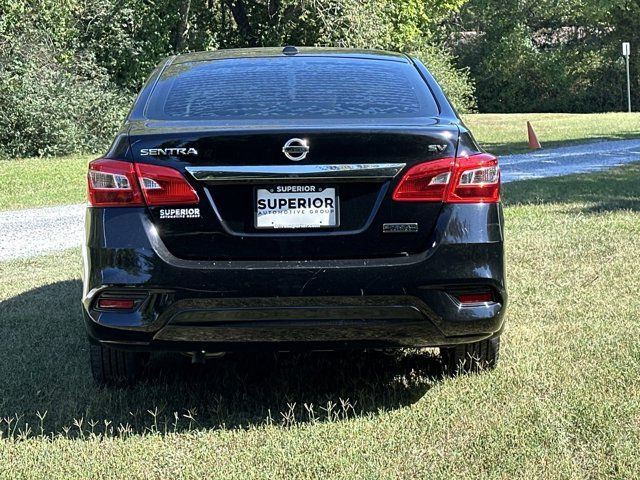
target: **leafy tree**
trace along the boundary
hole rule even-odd
[[[560,2],[553,0],[470,0],[462,9],[457,21],[450,25],[451,39],[460,66],[468,66],[477,87],[478,106],[481,111],[509,112],[518,111],[554,111],[583,112],[620,110],[626,105],[624,68],[621,57],[621,41],[631,41],[636,47],[632,60],[634,89],[639,88],[640,66],[640,3],[629,0],[567,0]],[[635,108],[640,107],[640,102],[636,97]]]
[[[123,117],[134,93],[161,59],[176,53],[236,47],[297,45],[392,49],[415,53],[425,60],[460,110],[473,108],[473,88],[466,71],[455,66],[453,57],[438,40],[442,25],[465,0],[44,0],[0,0],[0,156],[50,155],[104,149]]]
[[[0,156],[36,156],[63,154],[78,152],[96,152],[104,150],[126,111],[131,96],[118,90],[110,81],[106,71],[98,66],[91,52],[76,50],[75,45],[78,36],[77,5],[70,1],[56,1],[44,0],[38,3],[0,0],[0,104]]]
[[[221,48],[294,45],[376,48],[416,52],[437,65],[439,77],[460,109],[467,110],[473,107],[473,89],[464,70],[455,69],[453,57],[436,40],[441,23],[460,7],[464,0],[247,0],[157,0],[152,4],[144,0],[89,0],[81,16],[82,23],[88,25],[81,33],[80,43],[94,53],[99,63],[110,72],[115,82],[133,91],[139,87],[146,76],[161,59],[173,53]]]

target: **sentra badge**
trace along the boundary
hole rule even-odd
[[[140,149],[140,156],[166,156],[191,155],[195,156],[198,155],[198,151],[194,148],[151,148],[147,149]]]

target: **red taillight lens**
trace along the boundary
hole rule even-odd
[[[444,196],[449,184],[453,167],[455,162],[455,158],[446,158],[415,165],[408,170],[397,186],[393,194],[393,199],[397,201],[443,201]]]
[[[89,203],[93,206],[143,206],[145,201],[148,206],[169,205],[185,205],[196,204],[200,201],[197,193],[180,173],[172,168],[147,164],[133,164],[129,162],[107,159],[97,159],[89,163],[88,182],[88,191]]]
[[[466,157],[441,159],[415,165],[408,170],[398,184],[393,194],[393,199],[397,201],[427,202],[468,203],[485,203],[498,202],[500,198],[500,176],[497,158],[488,154],[479,154]]]
[[[146,203],[150,206],[182,204],[180,205],[195,204],[199,203],[199,198],[195,190],[177,170],[167,167],[159,166],[148,164],[137,164],[135,166]]]
[[[500,201],[500,174],[497,158],[489,154],[478,154],[471,156],[458,158],[454,175],[452,181],[452,187],[448,195],[447,202],[454,203],[494,203]]]
[[[89,163],[88,180],[88,193],[89,203],[94,206],[136,206],[143,205],[142,198],[132,163],[106,159],[97,159]]]

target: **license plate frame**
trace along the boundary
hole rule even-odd
[[[340,227],[340,200],[339,191],[337,187],[333,185],[301,184],[292,185],[288,184],[275,184],[254,187],[253,203],[254,229],[264,231],[279,231],[316,230],[335,229]],[[334,205],[333,214],[329,213],[325,214],[316,214],[325,216],[327,223],[287,223],[285,222],[277,224],[272,223],[266,224],[269,220],[266,215],[258,216],[258,201],[262,199],[267,200],[266,196],[270,196],[277,199],[282,198],[286,199],[302,197],[307,199],[312,198],[333,198]],[[315,207],[308,207],[301,210],[308,210]],[[296,190],[298,189],[302,191],[289,191],[289,189]],[[266,191],[267,193],[261,195],[261,191]],[[314,215],[307,211],[306,215]],[[272,214],[271,218],[278,218]],[[289,208],[277,210],[289,210]],[[305,214],[301,213],[295,217]],[[280,189],[285,191],[277,191]]]

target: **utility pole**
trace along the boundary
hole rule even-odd
[[[625,55],[626,63],[627,89],[628,111],[630,114],[632,110],[631,101],[631,95],[630,72],[630,42],[623,42],[622,46],[623,52],[624,57]]]

